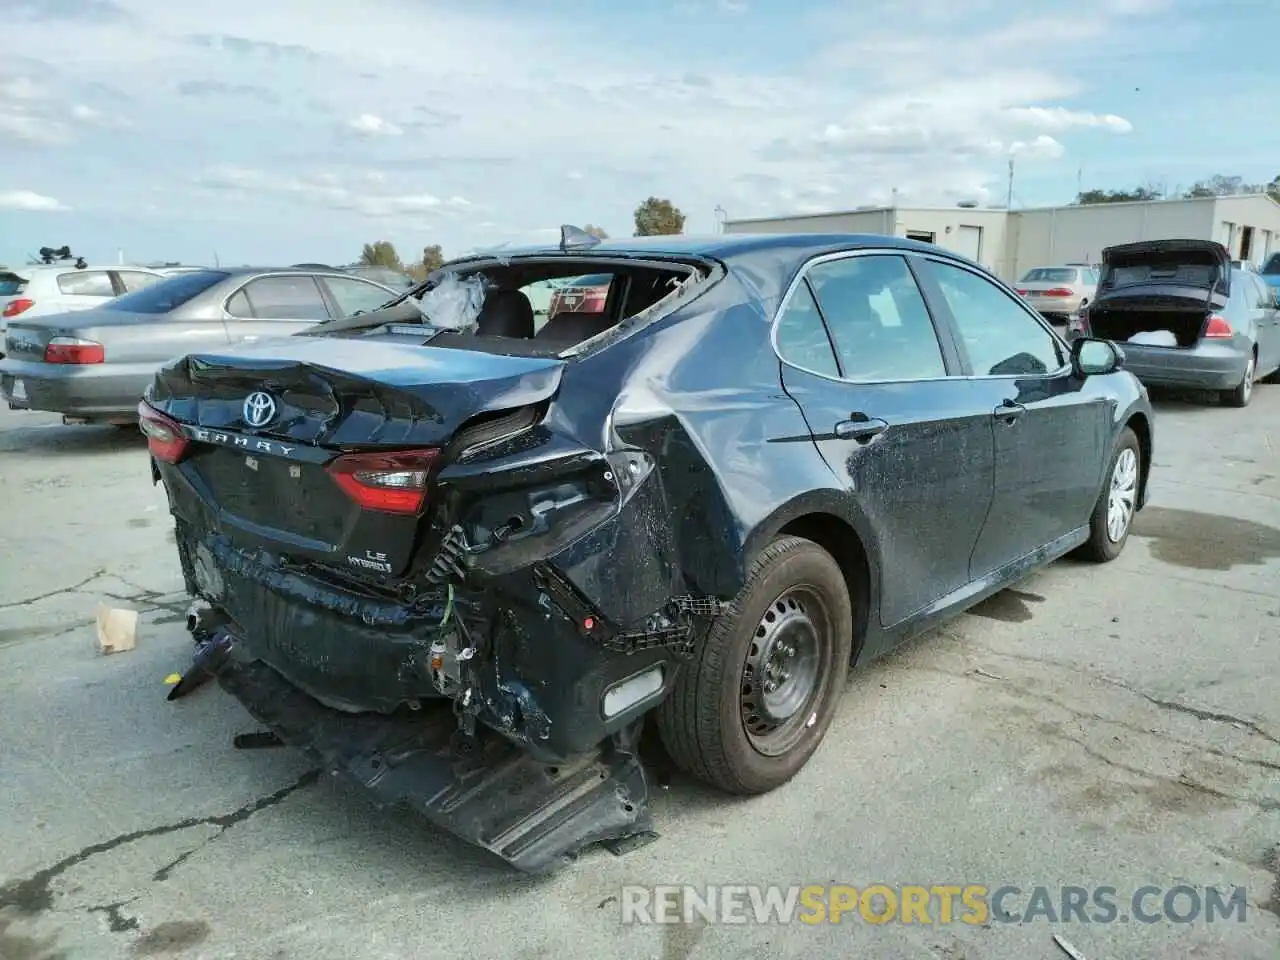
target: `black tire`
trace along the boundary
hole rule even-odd
[[[1250,354],[1248,366],[1240,384],[1235,389],[1222,391],[1220,395],[1222,404],[1236,408],[1242,408],[1248,405],[1252,397],[1255,382],[1257,355],[1255,351]]]
[[[1132,428],[1124,427],[1108,463],[1101,492],[1090,519],[1090,538],[1080,549],[1079,556],[1094,562],[1110,562],[1120,555],[1129,537],[1133,518],[1137,509],[1137,498],[1143,481],[1143,470],[1140,446]],[[1124,525],[1123,534],[1117,539],[1113,539],[1108,530],[1109,511],[1113,484],[1116,478],[1117,467],[1127,450],[1131,454],[1137,471],[1132,490],[1133,506]]]
[[[659,734],[674,763],[691,775],[730,794],[762,794],[788,782],[805,765],[826,735],[845,685],[851,660],[853,613],[848,589],[838,564],[827,552],[810,540],[785,535],[771,542],[752,563],[744,586],[725,614],[716,618],[677,677],[671,693],[655,713]],[[775,736],[773,756],[761,750],[772,742],[757,737],[765,722],[761,670],[749,678],[744,674],[749,654],[755,661],[780,645],[783,655],[801,646],[800,658],[787,660],[786,666],[809,674],[812,661],[813,688]],[[752,715],[756,721],[754,734],[746,729]],[[761,629],[768,632],[765,641],[757,642]],[[805,684],[800,680],[794,689],[803,691]],[[786,693],[790,681],[779,684]],[[758,697],[761,704],[746,707]]]

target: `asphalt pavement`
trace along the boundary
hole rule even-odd
[[[234,750],[233,736],[257,728],[235,702],[212,686],[170,704],[164,678],[189,662],[181,580],[163,492],[152,487],[141,437],[118,428],[64,427],[51,415],[0,412],[0,959],[99,960],[146,956],[264,960],[398,958],[658,958],[662,960],[847,957],[1030,960],[1067,957],[1055,933],[1086,958],[1280,958],[1280,386],[1262,385],[1245,411],[1168,398],[1159,402],[1152,501],[1121,559],[1104,567],[1063,560],[854,677],[825,745],[796,780],[765,798],[729,800],[677,776],[655,792],[657,841],[619,857],[596,849],[551,878],[527,879],[404,812],[376,810],[353,785],[317,774],[289,749]],[[848,885],[860,890],[872,884],[1017,886],[1003,906],[1025,922],[953,922],[870,923],[854,909],[839,923],[713,923],[695,909],[688,924],[622,923],[625,885]],[[1132,894],[1148,886],[1157,918],[1165,890],[1244,887],[1244,917],[1143,922],[1131,915]],[[1119,909],[1113,922],[1024,914],[1042,886],[1058,914],[1061,887],[1113,888]],[[99,603],[140,611],[136,650],[105,656],[97,652],[94,619]],[[1193,902],[1185,890],[1173,913],[1187,917]]]

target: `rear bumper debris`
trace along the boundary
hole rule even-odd
[[[482,736],[470,756],[459,758],[454,739],[458,724],[450,708],[426,709],[402,715],[350,714],[331,709],[302,693],[260,661],[243,661],[234,656],[219,670],[218,683],[285,744],[301,750],[330,772],[344,775],[365,787],[380,806],[407,805],[459,838],[491,852],[521,872],[536,874],[554,870],[595,842],[624,848],[652,839],[647,778],[629,736],[611,737],[596,751],[554,766],[537,762],[500,735]]]

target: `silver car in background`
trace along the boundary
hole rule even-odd
[[[141,394],[159,367],[174,357],[242,342],[295,334],[323,321],[377,308],[395,298],[402,291],[336,269],[323,271],[265,268],[232,268],[182,272],[88,310],[27,319],[20,315],[10,321],[5,340],[5,358],[0,361],[0,391],[10,408],[61,413],[68,422],[134,423]]]
[[[1040,266],[1027,271],[1014,286],[1017,293],[1024,298],[1031,307],[1053,323],[1064,324],[1093,299],[1098,282],[1098,272],[1089,264],[1065,264],[1057,266]]]

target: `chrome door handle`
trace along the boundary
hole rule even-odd
[[[868,418],[858,419],[854,418],[838,422],[834,428],[835,437],[842,439],[853,439],[861,443],[867,442],[885,431],[888,427],[888,423],[882,419],[874,418]]]

